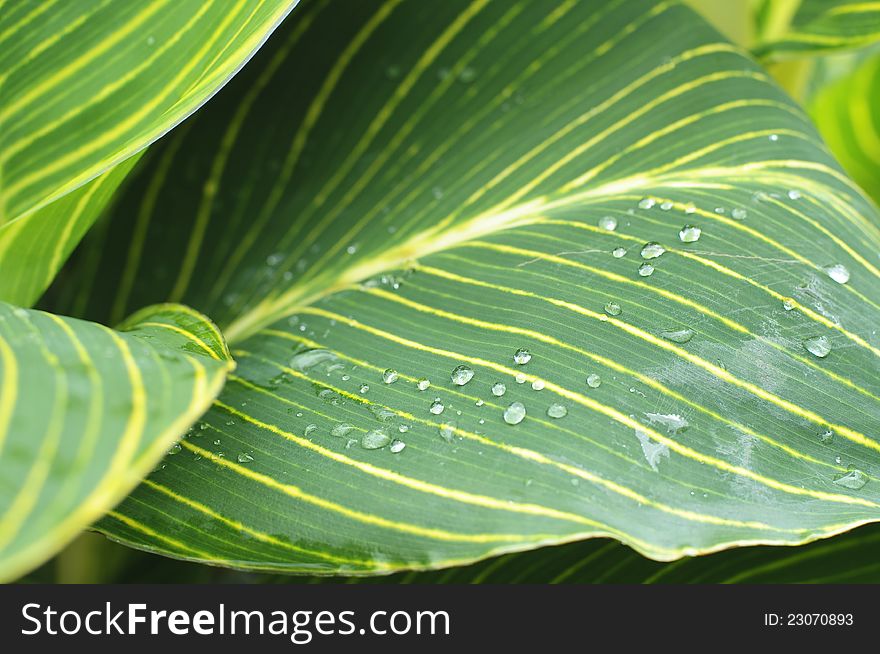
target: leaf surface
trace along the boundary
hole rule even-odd
[[[144,3],[112,3],[105,0],[88,0],[74,3],[20,1],[4,11],[0,24],[0,79],[4,99],[0,106],[0,181],[0,222],[13,219],[57,199],[148,145],[199,107],[241,67],[296,3],[282,0],[219,2],[154,0]]]
[[[143,309],[114,330],[95,324],[0,303],[0,580],[13,579],[46,559],[126,496],[217,395],[232,364],[226,346],[216,327],[201,315],[183,306],[163,305]]]
[[[750,543],[793,544],[826,537],[880,517],[878,418],[878,231],[876,210],[828,154],[808,119],[755,63],[676,2],[491,3],[415,3],[309,3],[182,134],[173,135],[127,189],[115,215],[145,214],[143,224],[112,220],[102,242],[130,244],[125,252],[93,242],[69,281],[93,289],[84,313],[100,320],[156,300],[186,301],[219,320],[241,365],[185,447],[98,526],[117,540],[174,556],[248,568],[359,574],[451,565],[509,551],[597,536],[611,536],[654,558],[666,560]]]

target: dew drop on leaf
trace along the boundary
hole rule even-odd
[[[392,453],[398,453],[404,450],[406,446],[404,442],[398,439],[394,439],[391,443],[389,448]]]
[[[556,403],[552,403],[547,409],[547,415],[552,418],[557,419],[565,417],[568,413],[567,409],[564,405]]]
[[[627,249],[623,247],[619,246],[612,250],[612,256],[616,258],[620,258],[624,257],[627,253]]]
[[[599,219],[598,224],[599,228],[608,231],[613,231],[618,227],[618,223],[617,219],[612,216],[604,216]]]
[[[659,333],[662,337],[673,342],[682,344],[690,341],[694,334],[693,330],[686,328],[682,328],[680,329],[673,329],[663,330]]]
[[[701,236],[701,228],[697,226],[688,224],[681,228],[679,232],[679,239],[685,243],[690,243],[698,241]]]
[[[355,429],[355,427],[348,423],[338,423],[331,429],[330,434],[335,437],[343,437]]]
[[[384,427],[366,432],[361,439],[361,446],[365,449],[379,449],[384,447],[390,443],[391,439]]]
[[[532,356],[529,350],[524,348],[519,348],[515,352],[513,357],[514,361],[517,365],[523,365],[527,363],[531,360]]]
[[[652,275],[655,269],[653,265],[649,263],[645,262],[640,265],[638,269],[638,274],[643,277],[646,277]]]
[[[611,316],[618,316],[622,312],[620,305],[615,302],[611,301],[604,306],[605,313]]]
[[[594,373],[589,375],[586,379],[586,384],[591,388],[598,388],[601,384],[601,379],[599,375]]]
[[[499,397],[503,396],[506,391],[506,387],[504,383],[500,382],[496,382],[491,388],[491,391],[494,396]]]
[[[384,383],[389,384],[396,382],[399,378],[399,374],[396,370],[392,369],[386,369],[383,373],[383,379]]]
[[[804,348],[810,353],[819,358],[824,358],[830,353],[831,349],[830,341],[827,336],[816,336],[804,340],[802,344]]]
[[[512,425],[520,424],[526,415],[526,408],[522,403],[517,401],[510,404],[503,412],[503,418],[506,423]]]
[[[465,365],[459,365],[453,369],[451,376],[451,380],[453,384],[460,386],[467,384],[474,376],[474,370]]]
[[[246,453],[239,453],[236,460],[240,463],[246,463],[251,462],[255,459],[250,454]]]
[[[640,251],[641,257],[647,260],[658,258],[665,252],[665,248],[657,242],[647,242]]]
[[[544,389],[545,385],[544,381],[540,379],[537,379],[532,382],[531,386],[533,390],[539,391]]]
[[[441,414],[444,410],[445,406],[440,398],[436,398],[431,404],[429,410],[431,414],[437,415]]]
[[[425,378],[420,378],[417,383],[417,387],[419,391],[424,391],[428,389],[431,385],[430,379]]]
[[[644,198],[638,203],[638,207],[642,209],[650,209],[654,207],[656,203],[655,199],[649,198]]]

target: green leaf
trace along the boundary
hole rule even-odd
[[[115,539],[167,555],[247,568],[358,574],[447,566],[509,551],[608,535],[655,559],[667,560],[748,543],[795,544],[826,537],[880,517],[878,377],[877,211],[828,154],[808,119],[757,65],[680,4],[641,2],[487,4],[481,2],[411,3],[309,3],[183,133],[173,135],[127,189],[114,216],[144,215],[142,222],[114,219],[54,292],[60,304],[79,284],[90,297],[84,314],[100,319],[158,299],[184,300],[220,320],[240,366],[194,436],[98,527]],[[501,415],[515,401],[528,411],[522,423],[509,425]],[[452,383],[452,370],[464,364],[475,374],[463,387]],[[702,228],[699,241],[682,242],[678,233],[688,223]],[[653,241],[666,252],[648,262],[639,253]],[[405,450],[366,449],[394,438],[406,442]],[[518,347],[533,353],[523,366],[513,360]],[[382,381],[386,368],[399,371],[393,384]],[[507,386],[500,398],[489,391],[497,381]],[[439,415],[428,410],[437,397],[445,408]]]
[[[880,569],[876,555],[880,531],[874,527],[860,529],[828,541],[822,541],[796,548],[764,547],[739,548],[705,556],[684,558],[672,563],[661,563],[647,559],[618,542],[599,539],[584,543],[575,543],[529,552],[511,554],[475,564],[446,570],[400,574],[390,577],[374,577],[351,581],[357,583],[456,584],[625,584],[680,584],[879,583]],[[288,577],[265,577],[254,579],[264,583],[290,583]],[[313,578],[313,583],[334,582],[334,578]],[[177,570],[177,581],[183,572],[197,575],[197,571]]]
[[[136,154],[91,181],[44,207],[12,221],[0,224],[0,301],[26,307],[32,306],[50,284],[70,253],[107,205],[116,191],[140,156]]]
[[[876,202],[880,202],[880,99],[880,53],[863,61],[850,73],[821,88],[812,99],[810,111],[829,147],[840,159],[848,173],[873,197]]]
[[[71,3],[56,3],[27,0],[4,10],[0,22],[0,83],[4,99],[0,106],[0,223],[12,220],[58,199],[149,145],[204,103],[243,65],[295,4],[295,0],[271,0],[259,3],[153,0],[146,3],[124,3],[93,0]]]
[[[218,393],[232,363],[218,329],[203,316],[183,306],[161,305],[142,310],[121,324],[118,332],[96,324],[0,304],[0,580],[11,580],[42,562],[117,503],[141,480]]]
[[[756,20],[760,37],[754,51],[758,56],[776,58],[857,48],[880,41],[880,3],[875,1],[813,0],[762,0],[757,3]]]

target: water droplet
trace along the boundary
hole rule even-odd
[[[817,336],[804,340],[802,344],[805,349],[816,357],[823,358],[829,354],[831,350],[831,343],[827,336]]]
[[[516,383],[521,384],[525,383],[526,379],[526,375],[523,373],[518,373],[515,377],[515,379]]]
[[[380,405],[372,404],[368,406],[369,410],[378,421],[383,422],[389,422],[393,420],[397,417],[396,413],[390,409]]]
[[[389,444],[391,440],[387,432],[383,427],[366,432],[361,439],[361,446],[365,449],[369,450],[382,448]]]
[[[331,429],[330,434],[335,437],[343,437],[355,429],[355,427],[348,423],[338,423]]]
[[[384,383],[389,384],[396,382],[399,378],[399,374],[396,370],[392,369],[386,369],[383,373],[383,379]]]
[[[266,264],[271,267],[274,267],[278,265],[283,261],[284,257],[283,253],[274,253],[269,255],[266,259]]]
[[[401,433],[406,433],[411,429],[410,425],[403,423],[401,423],[398,427],[398,431]]]
[[[348,245],[346,249],[347,254],[352,255],[356,253],[357,251],[357,246],[355,245]]]
[[[590,374],[586,379],[587,385],[591,388],[598,388],[601,384],[601,377],[597,374]]]
[[[431,385],[430,379],[425,378],[420,378],[417,383],[417,387],[419,391],[424,391],[428,389]]]
[[[313,423],[309,423],[305,428],[303,434],[307,437],[318,429],[317,425]]]
[[[850,278],[850,274],[847,268],[841,264],[837,264],[825,268],[825,271],[831,279],[840,284],[844,284],[848,282]]]
[[[790,311],[795,308],[795,302],[791,299],[785,299],[782,306],[785,311]]]
[[[792,200],[796,200],[801,198],[801,193],[797,190],[789,190],[787,194],[788,198]]]
[[[240,453],[237,457],[238,463],[248,463],[254,460],[253,456],[247,453]]]
[[[622,312],[620,305],[615,302],[611,301],[604,306],[605,313],[611,316],[618,316]]]
[[[519,365],[523,365],[527,363],[531,360],[532,356],[529,350],[524,348],[519,348],[514,354],[513,358],[515,363]]]
[[[653,265],[647,262],[641,264],[638,269],[638,274],[643,277],[646,277],[652,275],[655,269]]]
[[[506,391],[506,387],[504,383],[500,382],[496,382],[491,388],[491,392],[494,396],[499,397],[503,396]]]
[[[691,214],[695,213],[697,209],[694,203],[690,202],[684,205],[684,212],[687,214]]]
[[[453,369],[451,376],[451,380],[453,384],[460,386],[467,384],[474,376],[474,370],[465,365],[459,365]]]
[[[779,137],[777,134],[770,134],[768,137],[768,138],[771,142],[775,142],[778,141]]]
[[[663,330],[659,333],[662,337],[673,342],[682,344],[690,341],[694,334],[693,330],[686,328],[682,328],[680,329],[675,329]]]
[[[731,212],[731,217],[736,220],[744,220],[747,216],[747,211],[742,208],[733,208]]]
[[[547,415],[552,418],[557,419],[562,418],[566,416],[568,412],[567,408],[563,404],[553,403],[547,409]]]
[[[365,394],[369,391],[370,387],[366,384],[362,384],[359,389],[360,394]]]
[[[854,490],[859,490],[868,482],[869,478],[865,473],[857,469],[853,469],[845,474],[839,475],[834,478],[833,483],[846,488]]]
[[[441,414],[444,411],[445,407],[440,398],[436,398],[430,406],[429,410],[432,414],[437,415]]]
[[[618,224],[617,219],[612,216],[603,216],[598,220],[598,224],[599,228],[608,231],[613,231],[617,228]]]
[[[510,404],[503,412],[503,418],[506,423],[512,425],[520,424],[526,415],[526,408],[522,403],[517,401]]]
[[[674,206],[672,201],[663,201],[659,206],[660,210],[667,211],[669,210]]]
[[[180,444],[176,443],[172,445],[168,451],[169,456],[170,455],[174,455],[180,452],[182,448]]]
[[[613,257],[617,258],[621,258],[625,256],[627,253],[627,249],[619,246],[615,248],[612,252]]]
[[[640,253],[642,257],[647,260],[658,258],[665,252],[665,248],[656,242],[648,242],[643,247]]]
[[[820,442],[825,443],[832,442],[834,434],[831,429],[826,429],[819,433],[819,438]]]
[[[336,362],[339,357],[334,353],[325,349],[309,349],[294,354],[290,361],[290,367],[301,372],[307,372],[312,368],[320,364]]]
[[[654,207],[656,203],[655,199],[649,198],[644,198],[638,203],[638,207],[642,209],[650,209]]]
[[[445,441],[449,442],[453,442],[455,433],[455,425],[452,423],[442,423],[438,429],[439,434]]]
[[[404,442],[398,439],[394,439],[391,443],[389,448],[392,453],[399,453],[405,449],[406,445]]]
[[[685,243],[690,243],[698,241],[701,235],[701,228],[697,226],[688,224],[681,228],[679,232],[679,239]]]
[[[542,391],[545,387],[545,383],[542,379],[537,379],[532,382],[531,386],[533,390],[538,391]]]

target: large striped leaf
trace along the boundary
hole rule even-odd
[[[862,61],[848,74],[821,88],[812,100],[810,110],[825,140],[841,160],[847,171],[876,201],[880,202],[880,53],[876,53]]]
[[[251,55],[290,10],[297,0],[273,0],[224,2],[199,0],[134,2],[91,0],[58,3],[33,0],[20,0],[3,7],[0,17],[0,181],[0,224],[41,207],[79,187],[148,145],[204,103]]]
[[[93,180],[40,209],[12,221],[0,224],[0,301],[27,307],[32,306],[50,284],[70,253],[101,213],[140,156],[136,154]]]
[[[878,213],[826,152],[808,119],[759,67],[682,5],[650,2],[514,3],[466,2],[310,3],[189,127],[166,142],[127,190],[115,215],[140,214],[140,221],[114,220],[56,294],[79,285],[91,292],[86,315],[103,319],[158,299],[184,300],[217,317],[241,366],[180,455],[173,457],[98,526],[115,539],[174,556],[235,566],[294,571],[370,573],[448,565],[502,552],[600,535],[612,536],[659,560],[750,543],[803,543],[880,518],[878,451]],[[516,401],[525,405],[527,417],[515,423]]]
[[[12,579],[43,561],[108,510],[133,488],[188,426],[206,409],[221,387],[231,364],[222,336],[209,320],[185,307],[169,305],[151,307],[135,314],[115,331],[100,325],[0,304],[0,580]]]
[[[756,4],[756,19],[760,39],[754,50],[760,56],[781,57],[856,48],[875,42],[880,41],[880,2],[872,0],[759,0]]]

